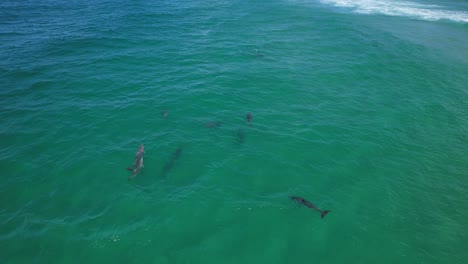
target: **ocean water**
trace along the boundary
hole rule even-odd
[[[405,263],[466,263],[468,249],[468,2],[460,0],[408,1],[372,0],[270,0],[266,1],[176,0],[80,0],[0,1],[0,263]],[[132,163],[139,145],[145,144],[144,168],[132,181],[126,168]],[[293,195],[304,197],[323,210],[332,210],[324,219],[317,213],[288,199]],[[205,127],[207,122],[221,122],[219,127]],[[254,116],[251,124],[245,120],[248,112]],[[161,112],[167,108],[169,114],[163,119]]]

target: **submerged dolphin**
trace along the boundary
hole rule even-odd
[[[247,121],[250,123],[252,121],[253,117],[254,116],[250,113],[249,112],[246,116]]]
[[[182,153],[183,149],[182,147],[178,147],[178,148],[173,154],[171,158],[165,165],[163,169],[163,176],[166,176],[172,168],[177,160],[179,159]]]
[[[166,118],[168,114],[168,110],[163,110],[162,113],[161,112],[163,118]]]
[[[326,214],[330,212],[330,210],[325,210],[323,211],[318,208],[310,202],[301,197],[295,196],[291,196],[290,198],[310,208],[320,212],[321,214],[321,218],[324,218]]]
[[[217,127],[221,126],[222,122],[218,121],[213,121],[215,122],[209,122],[205,124],[205,127],[210,128]]]
[[[265,56],[261,53],[260,54],[258,50],[255,50],[256,54],[255,55],[256,57],[260,57],[260,58]]]
[[[242,144],[244,141],[245,136],[244,131],[242,128],[239,128],[237,131],[237,139],[239,144]]]
[[[143,157],[144,153],[144,146],[145,145],[141,144],[136,154],[134,162],[131,166],[127,168],[127,169],[132,171],[138,164],[140,159]]]
[[[139,160],[138,164],[134,170],[133,168],[133,172],[132,176],[129,177],[129,180],[135,178],[140,171],[142,167],[143,168],[144,167],[143,162],[143,155]]]

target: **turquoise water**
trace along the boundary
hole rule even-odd
[[[21,1],[5,0],[0,3],[0,204],[0,260],[4,263],[464,263],[468,257],[468,85],[468,4],[464,1],[421,1],[359,0],[181,1],[177,0],[129,1]],[[141,143],[145,144],[145,167],[134,180],[128,181],[130,166]],[[298,206],[288,198],[292,195],[301,196],[330,213],[322,220],[318,212]],[[221,126],[208,128],[203,124],[220,121]],[[246,123],[246,113],[253,113],[252,124]],[[183,150],[177,159],[175,153],[179,146]],[[160,112],[169,110],[165,119]]]

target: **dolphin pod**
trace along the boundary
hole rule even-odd
[[[129,180],[135,178],[144,166],[143,164],[144,146],[145,145],[141,144],[136,154],[133,164],[130,167],[126,168],[134,173],[129,177]],[[303,198],[298,196],[290,196],[290,198],[298,203],[316,211],[320,212],[322,220],[331,210],[322,210],[320,209],[310,202]],[[169,160],[165,165],[163,169],[163,176],[166,176],[170,171],[176,162],[180,157],[184,148],[178,147]],[[245,134],[245,129],[239,128],[236,134],[238,143],[242,144],[244,142]],[[208,128],[212,128],[221,126],[223,122],[217,121],[214,121],[203,124]],[[250,112],[245,115],[246,120],[249,124],[253,121],[253,116]],[[162,110],[162,116],[163,118],[167,117],[168,110]]]

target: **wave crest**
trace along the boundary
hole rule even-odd
[[[459,22],[468,23],[468,12],[447,10],[444,7],[436,5],[421,4],[408,1],[396,1],[374,0],[320,0],[321,3],[331,5],[338,7],[349,8],[357,13],[368,14],[382,14],[392,16],[406,16],[429,21],[448,20]]]

